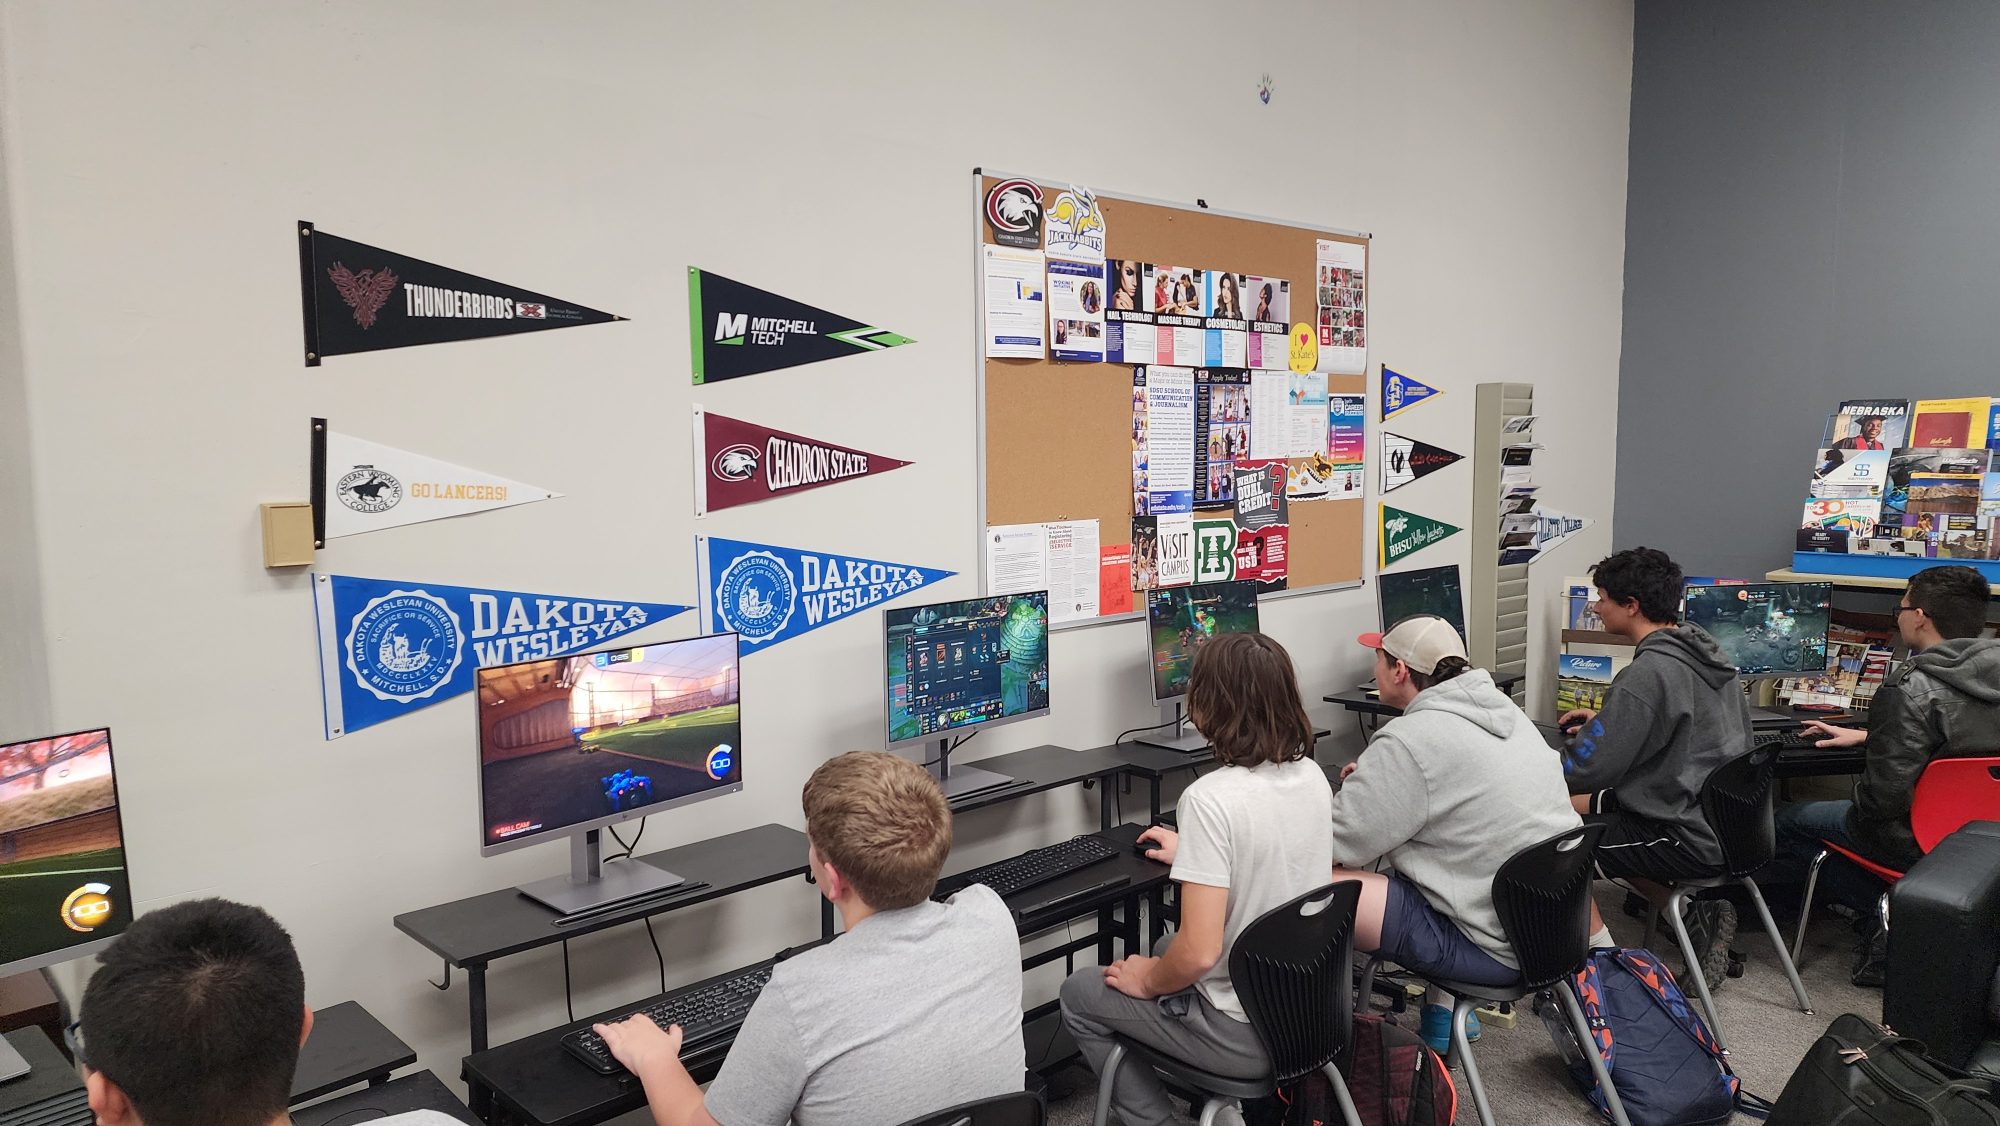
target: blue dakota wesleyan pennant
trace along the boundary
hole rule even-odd
[[[1442,393],[1437,389],[1398,373],[1382,364],[1380,375],[1381,381],[1380,418],[1386,420],[1403,411]]]
[[[315,574],[314,587],[327,739],[333,739],[472,690],[475,668],[563,656],[591,648],[692,609],[685,605],[569,597],[500,590]]]
[[[698,537],[698,565],[701,575],[701,617],[719,632],[737,632],[746,646],[775,644],[952,576],[957,572],[713,537]]]

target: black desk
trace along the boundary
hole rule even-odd
[[[394,926],[468,974],[470,1047],[476,1053],[488,1047],[486,969],[493,960],[719,898],[808,872],[806,837],[800,831],[771,824],[625,861],[650,864],[679,874],[692,884],[706,884],[682,895],[651,899],[568,926],[558,926],[555,913],[510,888],[395,916]],[[823,923],[830,934],[830,917],[823,911]]]
[[[1043,746],[962,763],[1015,778],[1016,784],[969,795],[951,802],[950,809],[955,814],[996,805],[1026,796],[1080,783],[1100,785],[1101,827],[1109,829],[1115,822],[1109,779],[1126,771],[1126,762],[1103,751],[1077,751],[1054,745]]]
[[[419,1110],[431,1110],[473,1126],[480,1126],[480,1122],[431,1071],[421,1071],[344,1096],[291,1112],[292,1126],[345,1126]]]
[[[1162,781],[1166,776],[1182,770],[1193,770],[1212,764],[1216,761],[1211,751],[1206,749],[1191,753],[1127,742],[1096,749],[1085,753],[1105,755],[1120,763],[1127,774],[1145,779],[1149,785],[1149,824],[1159,823],[1162,815]],[[1314,743],[1330,734],[1326,729],[1314,729]]]
[[[65,1123],[72,1121],[94,1122],[82,1100],[84,1085],[77,1068],[71,1064],[38,1025],[5,1033],[5,1040],[22,1055],[31,1069],[26,1075],[0,1084],[0,1120],[34,1107],[46,1115],[61,1107],[73,1115],[81,1113],[81,1118],[55,1117],[32,1120]]]
[[[387,1081],[395,1069],[415,1063],[416,1053],[356,1002],[348,1001],[315,1011],[313,1028],[300,1053],[289,1104],[294,1106],[359,1082],[380,1085]]]
[[[572,1057],[559,1046],[563,1035],[606,1018],[615,1018],[748,969],[774,964],[775,958],[766,959],[671,991],[667,994],[625,1004],[602,1013],[466,1057],[462,1070],[475,1106],[485,1103],[494,1109],[488,1121],[536,1126],[589,1126],[645,1105],[642,1085],[628,1074],[601,1076]],[[1140,827],[1123,825],[1102,835],[1122,848],[1121,856],[1014,896],[1011,902],[1036,902],[1122,874],[1131,876],[1131,882],[1043,917],[1032,916],[1016,921],[1024,936],[1109,907],[1124,905],[1123,936],[1128,953],[1135,950],[1140,939],[1136,903],[1169,883],[1169,869],[1128,850]],[[682,1058],[696,1081],[705,1084],[719,1071],[731,1042],[725,1040]],[[1088,938],[1033,955],[1024,965],[1033,966],[1068,957],[1097,940]]]
[[[1377,696],[1370,695],[1369,690],[1362,686],[1356,687],[1322,696],[1323,701],[1336,704],[1357,715],[1357,723],[1367,720],[1362,729],[1364,736],[1373,732],[1382,719],[1395,717],[1402,714],[1401,710],[1384,702]],[[1510,695],[1515,687],[1526,679],[1524,675],[1512,675],[1495,679],[1495,685],[1504,694]]]

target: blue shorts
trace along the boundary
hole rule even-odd
[[[1463,934],[1450,919],[1434,909],[1417,887],[1401,876],[1391,875],[1388,882],[1380,949],[1376,952],[1388,960],[1427,977],[1480,985],[1516,985],[1520,980],[1519,972],[1501,963]]]

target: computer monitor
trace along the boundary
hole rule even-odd
[[[1827,639],[1830,621],[1832,587],[1830,583],[1753,583],[1725,585],[1689,585],[1684,588],[1684,618],[1714,636],[1728,659],[1738,667],[1739,675],[1749,678],[1786,677],[1825,671],[1828,662]]]
[[[1255,632],[1259,627],[1256,581],[1235,581],[1156,589],[1147,593],[1148,639],[1154,701],[1164,706],[1172,705],[1176,723],[1160,725],[1171,730],[1169,735],[1145,734],[1138,741],[1154,746],[1193,752],[1207,749],[1207,740],[1197,732],[1181,733],[1179,701],[1185,697],[1196,651],[1207,639],[1224,633]]]
[[[601,829],[743,788],[738,636],[726,633],[477,669],[480,838],[481,855],[489,856],[552,840],[568,839],[572,847],[571,875],[522,886],[519,891],[567,915],[663,893],[682,882],[680,877],[636,860],[607,868],[601,864]]]
[[[1419,615],[1438,616],[1451,623],[1463,639],[1466,631],[1460,571],[1457,564],[1418,570],[1378,575],[1378,596],[1382,628],[1385,632],[1404,619]]]
[[[0,979],[97,953],[130,925],[134,916],[123,845],[122,826],[109,729],[101,728],[0,745]],[[0,1076],[19,1074],[27,1068],[12,1049],[0,1040]]]
[[[887,747],[939,743],[939,760],[933,767],[949,797],[958,797],[1014,782],[994,772],[949,766],[950,739],[996,725],[1045,715],[1049,712],[1048,593],[1038,591],[887,609],[884,614]]]

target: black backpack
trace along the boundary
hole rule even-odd
[[[1441,1060],[1420,1038],[1383,1016],[1371,1013],[1356,1015],[1349,1050],[1349,1066],[1342,1071],[1363,1126],[1451,1126],[1456,1112],[1456,1092],[1449,1073]],[[1245,1126],[1336,1126],[1343,1122],[1331,1084],[1320,1071],[1313,1071],[1281,1087],[1275,1097],[1254,1101],[1244,1107]]]

